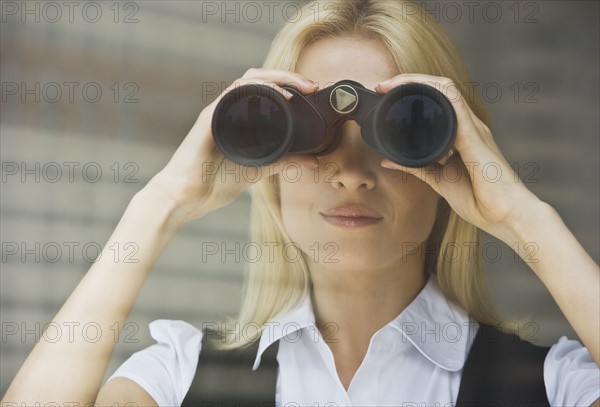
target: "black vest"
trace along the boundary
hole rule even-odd
[[[521,339],[516,335],[504,333],[493,326],[481,324],[464,366],[460,384],[456,407],[515,407],[549,407],[543,376],[543,367],[546,355],[550,348],[537,346]],[[259,340],[243,350],[226,351],[216,350],[213,342],[215,335],[212,331],[203,342],[196,373],[189,391],[184,400],[182,406],[189,407],[274,407],[278,363],[276,359],[279,342],[275,342],[263,353],[260,366],[255,372],[251,370],[258,350]]]

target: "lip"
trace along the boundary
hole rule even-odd
[[[329,223],[336,226],[353,228],[372,225],[380,222],[384,217],[376,211],[363,205],[351,205],[344,205],[332,208],[319,213]]]

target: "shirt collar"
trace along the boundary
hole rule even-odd
[[[404,340],[408,340],[419,352],[436,365],[446,370],[453,371],[458,371],[462,369],[469,351],[468,347],[478,325],[471,322],[467,313],[459,306],[446,298],[438,285],[435,275],[428,280],[423,289],[407,307],[393,320],[388,324],[399,331]]]
[[[278,318],[268,321],[266,324],[260,339],[257,355],[252,369],[256,370],[260,363],[262,354],[271,344],[285,336],[293,337],[297,331],[308,326],[315,325],[315,319],[310,296],[308,293],[301,301],[299,305],[293,309],[283,314]]]
[[[474,334],[475,325],[471,323],[468,315],[463,309],[446,298],[440,288],[435,277],[430,277],[424,287],[409,305],[395,318],[379,331],[392,327],[402,336],[402,341],[411,343],[420,353],[433,363],[446,370],[453,371],[461,370],[468,354],[468,347]],[[266,327],[261,336],[257,354],[253,367],[253,371],[257,369],[260,364],[262,354],[271,344],[285,336],[294,336],[296,331],[315,324],[315,319],[310,296],[308,293],[297,307],[266,323]]]

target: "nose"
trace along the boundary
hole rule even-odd
[[[329,182],[334,189],[345,189],[350,191],[363,190],[370,190],[374,188],[376,183],[376,176],[374,170],[374,163],[377,161],[374,156],[374,152],[370,150],[368,145],[362,140],[360,127],[355,121],[347,121],[341,125],[341,139],[338,146],[330,153],[320,158],[321,165],[324,164],[329,171],[330,177],[325,177],[325,182]]]

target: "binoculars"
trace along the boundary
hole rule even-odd
[[[409,83],[401,85],[382,95],[366,89],[362,84],[349,80],[344,80],[305,96],[292,87],[284,86],[293,96],[289,101],[280,93],[268,86],[259,84],[249,84],[238,87],[225,94],[216,107],[212,120],[212,131],[215,143],[227,158],[243,165],[264,165],[275,161],[289,153],[308,153],[320,156],[328,154],[336,148],[342,137],[341,124],[347,120],[353,120],[360,125],[362,138],[368,146],[396,163],[410,167],[421,167],[438,161],[448,153],[455,140],[457,124],[456,114],[449,100],[435,88],[421,83]]]

